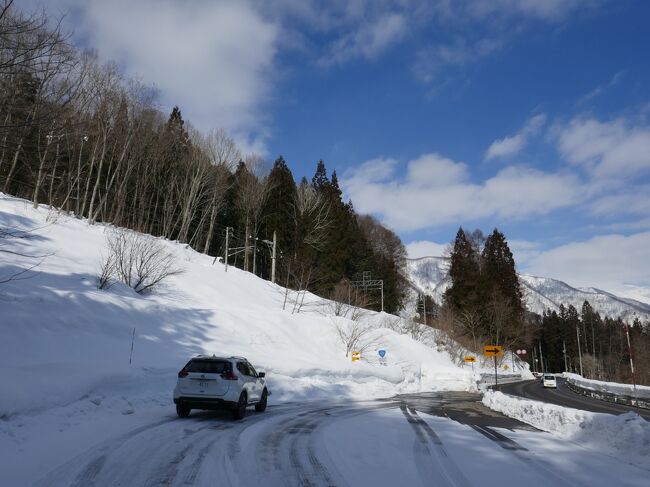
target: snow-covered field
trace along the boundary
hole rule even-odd
[[[0,226],[31,232],[32,238],[4,240],[1,249],[44,258],[35,271],[0,285],[0,364],[4,372],[0,378],[0,471],[20,471],[26,462],[25,451],[42,463],[43,472],[93,439],[102,429],[127,430],[155,409],[173,412],[171,396],[177,372],[194,354],[245,355],[255,366],[266,371],[272,392],[270,404],[289,401],[362,399],[391,396],[397,393],[444,389],[467,390],[475,387],[477,375],[455,365],[448,355],[381,326],[391,315],[369,313],[365,319],[375,327],[370,336],[371,345],[361,362],[352,364],[337,336],[336,325],[350,326],[350,321],[329,315],[326,302],[308,293],[301,313],[292,313],[295,293],[290,294],[288,306],[283,311],[284,289],[231,266],[226,273],[222,264],[179,243],[162,241],[185,272],[171,278],[154,293],[143,297],[120,283],[105,291],[97,289],[97,276],[106,247],[106,226],[94,225],[43,206],[35,210],[29,202],[0,194]],[[0,279],[32,265],[35,260],[0,251]],[[380,348],[387,350],[388,365],[380,366],[375,352]],[[132,365],[129,361],[132,332],[136,329]]]
[[[483,404],[494,410],[570,441],[599,452],[608,454],[625,461],[629,461],[645,468],[650,468],[650,424],[637,414],[632,412],[619,415],[614,415],[590,412],[517,397],[490,390],[483,395]]]

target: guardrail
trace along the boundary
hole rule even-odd
[[[567,379],[566,382],[568,388],[574,392],[585,396],[590,397],[604,401],[646,409],[650,409],[650,399],[642,399],[631,396],[618,394],[590,389],[579,386]]]
[[[498,375],[498,380],[499,384],[513,382],[517,382],[522,380],[521,374],[510,374],[506,375]],[[494,374],[486,373],[481,373],[481,379],[478,383],[491,384],[495,384],[495,379]]]

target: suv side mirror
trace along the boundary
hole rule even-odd
[[[264,378],[266,374],[264,373],[266,372],[259,372],[258,375],[259,378]]]

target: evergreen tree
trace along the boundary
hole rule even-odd
[[[493,233],[486,239],[482,254],[481,265],[481,276],[482,288],[488,307],[486,315],[486,321],[491,331],[490,335],[498,342],[504,341],[512,343],[523,335],[524,319],[525,310],[519,281],[516,271],[514,259],[503,233],[494,228]]]
[[[294,207],[297,194],[297,190],[293,176],[283,157],[279,156],[276,160],[268,178],[269,195],[262,210],[263,220],[261,232],[265,239],[272,240],[274,230],[277,234],[277,247],[285,255],[293,255],[297,245],[296,236],[296,223],[294,217]],[[266,262],[268,251],[259,255],[261,262]]]
[[[312,179],[312,185],[318,190],[322,190],[328,187],[330,184],[324,162],[320,160],[317,165],[317,168],[314,176]]]
[[[163,131],[163,142],[165,146],[165,153],[167,161],[175,163],[185,158],[189,153],[191,143],[187,131],[184,126],[184,121],[180,110],[178,106],[174,106]]]
[[[445,293],[444,299],[446,305],[450,307],[454,312],[459,313],[465,310],[479,310],[482,306],[479,289],[480,283],[480,270],[477,256],[473,246],[467,237],[461,226],[457,233],[450,259],[450,263],[449,276],[451,280],[451,284]]]
[[[515,262],[506,240],[504,234],[495,229],[491,235],[486,239],[482,255],[482,267],[483,281],[490,290],[497,290],[506,300],[513,310],[513,314],[516,318],[522,319],[524,310],[521,288],[515,266]]]

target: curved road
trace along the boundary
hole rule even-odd
[[[617,415],[632,411],[650,421],[650,410],[623,405],[602,401],[573,392],[567,387],[565,379],[557,377],[557,389],[544,388],[541,383],[540,379],[529,381],[504,384],[497,387],[501,392],[526,398],[555,404],[572,408],[601,413],[615,414]]]
[[[485,408],[480,402],[481,395],[462,392],[440,392],[397,396],[387,400],[347,403],[288,404],[270,407],[265,413],[250,412],[243,421],[234,422],[227,413],[193,412],[188,419],[178,419],[170,412],[122,435],[106,438],[45,476],[34,485],[51,487],[60,486],[244,486],[261,485],[271,487],[299,486],[303,487],[429,485],[454,487],[519,485],[534,486],[646,486],[650,467],[642,468],[542,432]]]

